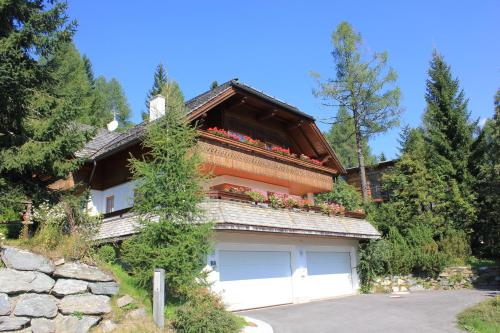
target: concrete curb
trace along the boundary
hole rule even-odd
[[[240,332],[243,333],[273,333],[273,328],[267,323],[263,321],[251,317],[245,316],[241,316],[246,319],[245,320],[254,324],[257,325],[256,327],[252,326],[247,326]]]

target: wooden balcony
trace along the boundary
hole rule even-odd
[[[309,193],[314,193],[331,191],[333,184],[332,177],[338,172],[336,170],[292,157],[281,155],[263,148],[200,131],[200,138],[197,145],[204,164],[205,172],[210,173],[215,176],[222,175],[229,175],[263,182],[289,188],[290,194],[302,195]]]

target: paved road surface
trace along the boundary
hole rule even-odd
[[[386,333],[399,332],[406,333],[463,332],[456,327],[456,315],[464,309],[491,296],[495,292],[474,290],[460,290],[456,291],[432,291],[416,292],[401,296],[401,298],[392,298],[386,294],[358,295],[347,297],[296,305],[290,305],[246,311],[242,312],[242,314],[262,320],[270,324],[273,328],[275,333],[318,333],[347,332],[351,333],[382,332]]]

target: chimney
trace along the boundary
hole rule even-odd
[[[149,120],[150,122],[155,120],[165,115],[165,109],[166,111],[165,102],[165,97],[161,95],[156,95],[150,100],[149,105]]]

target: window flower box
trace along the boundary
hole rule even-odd
[[[322,165],[324,164],[320,161],[312,158],[304,154],[297,155],[291,152],[289,148],[284,148],[276,145],[265,143],[259,140],[253,138],[247,135],[245,135],[228,130],[222,129],[216,127],[212,127],[207,129],[207,133],[208,132],[214,135],[230,139],[248,144],[257,147],[263,148],[274,152],[281,155],[295,158],[299,158],[300,160],[304,161],[318,165]]]

